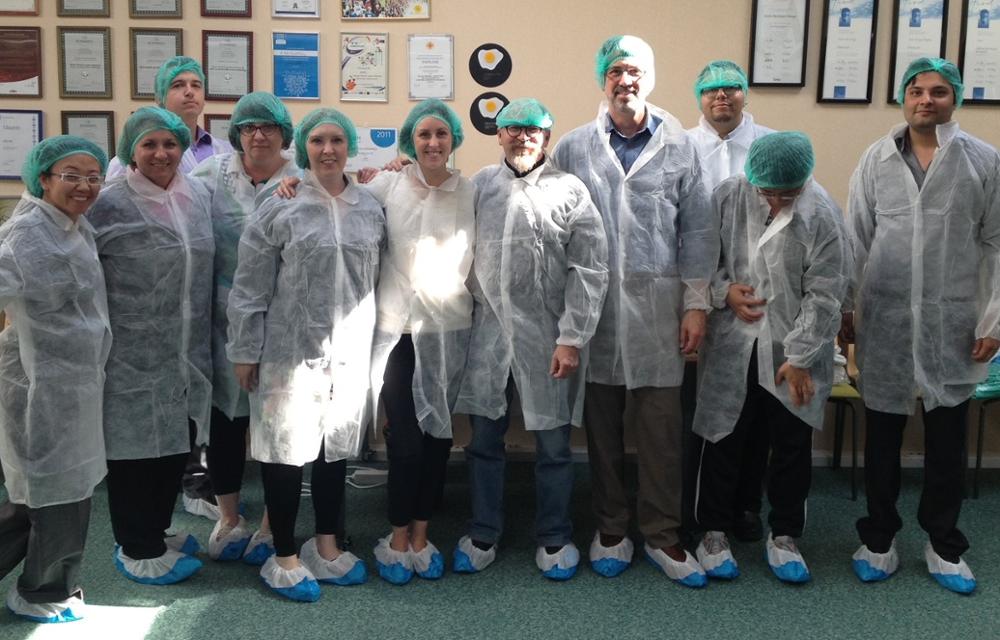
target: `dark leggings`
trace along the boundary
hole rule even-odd
[[[188,452],[156,458],[107,461],[107,486],[109,510],[114,538],[128,557],[137,560],[161,557],[166,551],[164,540],[165,531],[170,528],[173,511],[188,456]]]
[[[208,468],[216,496],[237,493],[241,489],[246,457],[246,435],[249,424],[249,416],[229,418],[217,408],[213,406],[211,416],[210,437],[207,455]]]
[[[404,334],[389,355],[384,376],[381,397],[388,422],[385,433],[389,463],[388,486],[388,514],[390,522],[394,527],[406,527],[412,520],[428,521],[442,500],[447,464],[453,442],[451,438],[444,439],[431,437],[422,431],[416,418],[412,388],[415,365],[415,352],[410,334]]]
[[[295,526],[299,508],[303,475],[303,466],[269,463],[261,463],[261,469],[265,503],[271,527],[277,556],[283,557],[297,555],[298,550],[294,541]],[[311,494],[316,522],[315,533],[319,535],[332,534],[342,540],[344,533],[344,512],[346,461],[326,462],[322,446],[318,458],[312,463],[311,484]]]

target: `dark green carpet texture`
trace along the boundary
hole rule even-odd
[[[998,638],[1000,629],[1000,472],[985,472],[981,499],[966,501],[961,524],[973,546],[965,557],[979,580],[979,591],[968,597],[943,591],[927,574],[922,555],[924,539],[915,518],[921,472],[905,471],[901,510],[906,524],[897,542],[901,558],[901,571],[885,584],[863,585],[852,574],[849,558],[858,545],[853,522],[862,512],[864,496],[851,503],[847,472],[815,468],[806,534],[799,544],[815,578],[808,586],[788,586],[773,578],[763,558],[763,543],[733,547],[743,575],[733,583],[713,582],[704,590],[692,590],[673,584],[639,556],[629,571],[614,580],[592,573],[585,559],[593,531],[586,466],[578,465],[574,510],[575,540],[585,558],[575,578],[563,584],[542,579],[533,563],[533,488],[529,463],[511,464],[508,473],[507,529],[497,563],[477,576],[447,574],[436,583],[416,579],[404,588],[390,585],[375,577],[357,587],[322,586],[322,599],[313,605],[289,602],[272,595],[259,581],[257,569],[238,563],[219,564],[206,559],[202,572],[183,584],[161,587],[137,585],[120,576],[113,567],[111,534],[104,485],[97,489],[82,580],[89,605],[165,607],[145,637],[156,639],[264,639],[501,638],[874,638]],[[387,531],[385,487],[367,490],[348,489],[348,530],[353,549],[374,573],[373,544]],[[464,465],[452,465],[441,515],[432,523],[431,536],[451,564],[451,552],[468,516],[467,484]],[[18,621],[6,611],[0,614],[0,639],[29,639],[38,626]],[[255,466],[249,471],[245,498],[251,521],[260,517],[263,496]],[[205,541],[213,525],[209,520],[188,515],[177,508],[174,523]],[[304,498],[297,531],[304,541],[312,524],[311,502]],[[73,632],[73,624],[59,626],[59,638],[90,638],[94,630]],[[108,629],[92,637],[125,637],[127,629]],[[0,581],[0,593],[6,594],[16,576]]]

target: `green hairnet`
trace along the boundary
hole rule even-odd
[[[145,106],[136,110],[127,120],[120,135],[117,148],[117,157],[123,166],[132,164],[134,149],[140,140],[150,133],[159,130],[166,130],[175,136],[183,151],[190,147],[190,131],[178,115],[160,107]]]
[[[318,126],[325,124],[332,124],[341,128],[347,137],[348,145],[348,157],[356,156],[358,149],[358,138],[354,124],[346,115],[332,108],[318,108],[308,113],[300,122],[294,131],[294,139],[297,165],[305,170],[310,168],[307,150],[307,143],[310,132]]]
[[[69,135],[59,135],[43,140],[31,149],[22,166],[21,176],[28,192],[39,199],[44,195],[40,180],[40,176],[50,170],[54,164],[63,159],[72,155],[83,154],[90,155],[99,162],[101,175],[105,173],[108,163],[108,158],[104,151],[95,144],[81,137]]]
[[[745,94],[748,90],[748,82],[746,74],[741,67],[732,61],[724,60],[717,60],[708,63],[699,74],[694,85],[694,93],[699,105],[701,96],[704,91],[715,90],[728,87],[739,87]]]
[[[288,148],[293,138],[293,129],[291,117],[285,105],[273,93],[262,91],[256,91],[248,94],[239,99],[234,108],[228,133],[228,138],[233,148],[239,151],[243,151],[239,129],[240,125],[255,123],[268,123],[280,126],[283,140],[283,148]]]
[[[633,64],[648,75],[654,74],[654,55],[650,46],[643,40],[635,36],[627,35],[609,37],[602,45],[596,55],[595,70],[597,82],[602,89],[605,85],[607,71],[615,63],[626,58],[631,59]]]
[[[796,189],[805,184],[812,172],[815,165],[815,160],[812,146],[807,134],[795,131],[787,131],[768,134],[754,141],[749,149],[744,169],[748,181],[756,187],[764,189]]]
[[[951,62],[941,58],[920,57],[912,61],[905,71],[898,90],[897,100],[901,106],[904,102],[906,89],[915,76],[927,72],[938,72],[953,88],[956,107],[960,107],[963,101],[964,93],[964,87],[959,69]]]
[[[532,98],[518,98],[507,104],[499,113],[496,118],[496,124],[499,129],[510,125],[535,126],[545,129],[551,129],[554,123],[554,118],[546,107],[539,100]]]
[[[416,158],[416,153],[413,140],[413,130],[422,120],[428,117],[433,117],[445,123],[451,131],[452,137],[452,151],[456,150],[461,146],[464,136],[460,119],[450,107],[438,99],[427,99],[417,104],[410,112],[404,122],[399,135],[399,147],[401,152],[412,158]]]
[[[201,64],[196,60],[187,56],[174,56],[163,63],[157,71],[154,82],[154,90],[156,102],[160,106],[164,106],[166,102],[166,96],[175,77],[183,72],[191,72],[198,76],[202,83],[206,82],[205,77]]]

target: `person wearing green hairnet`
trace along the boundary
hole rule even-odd
[[[344,172],[348,158],[357,154],[357,133],[351,120],[335,109],[319,108],[305,115],[294,131],[296,162],[303,171],[296,198],[288,201],[272,195],[261,203],[244,227],[227,309],[229,338],[225,350],[241,388],[249,393],[251,457],[260,462],[265,501],[275,549],[260,568],[260,577],[273,592],[291,600],[313,602],[321,597],[318,581],[343,586],[358,584],[368,579],[364,563],[337,543],[343,541],[346,459],[358,455],[367,422],[372,344],[376,318],[375,291],[385,239],[385,217],[377,200],[347,179]],[[295,542],[295,528],[301,494],[303,466],[312,462],[311,489],[316,534],[299,548]]]
[[[595,331],[607,287],[607,241],[599,215],[582,181],[553,167],[545,154],[554,120],[546,107],[533,98],[519,98],[506,105],[497,116],[497,138],[504,155],[501,163],[482,169],[471,179],[476,186],[476,254],[473,266],[473,327],[465,373],[455,411],[471,415],[472,441],[464,448],[469,467],[472,518],[454,553],[454,571],[476,573],[493,562],[503,527],[504,470],[505,466],[504,436],[509,425],[510,399],[516,385],[526,429],[535,435],[536,565],[549,579],[564,580],[575,575],[580,553],[572,541],[571,501],[574,477],[570,444],[572,426],[582,426],[584,384],[589,341]]]
[[[22,572],[6,596],[6,607],[16,615],[40,623],[68,622],[83,618],[85,606],[79,580],[94,488],[106,474],[101,401],[105,364],[112,341],[104,282],[94,240],[94,230],[86,218],[103,182],[108,157],[97,145],[78,137],[63,135],[45,139],[30,151],[21,171],[26,188],[11,217],[0,229],[0,309],[12,320],[0,336],[0,457],[7,497],[0,502],[0,580],[23,562]]]
[[[865,476],[868,514],[856,523],[862,545],[853,556],[854,571],[862,581],[881,581],[892,575],[900,563],[893,538],[903,525],[896,504],[900,488],[900,454],[904,425],[922,403],[925,449],[923,486],[917,520],[930,537],[924,554],[929,572],[944,588],[964,594],[976,589],[975,577],[961,556],[970,545],[957,526],[963,497],[966,453],[966,423],[969,400],[1000,345],[1000,154],[994,147],[962,130],[952,116],[962,102],[964,89],[957,66],[941,58],[918,58],[908,66],[898,91],[905,121],[865,151],[851,179],[848,208],[857,262],[854,298],[847,304],[842,335],[849,340],[857,327],[856,357],[860,375],[859,389],[866,408]]]
[[[89,214],[105,279],[114,341],[107,361],[104,391],[104,430],[108,467],[107,490],[112,531],[117,544],[113,556],[116,567],[126,578],[144,584],[171,584],[186,579],[203,565],[194,555],[199,546],[192,535],[166,536],[192,440],[197,444],[206,442],[211,403],[211,307],[214,246],[207,191],[178,170],[181,157],[189,142],[189,130],[178,116],[160,107],[140,107],[128,118],[119,137],[117,155],[129,168],[125,176],[106,185]]]
[[[680,543],[682,484],[682,419],[680,393],[686,355],[695,353],[703,337],[710,303],[709,282],[718,263],[719,227],[713,216],[695,145],[674,116],[646,101],[655,85],[654,55],[650,45],[636,36],[614,36],[603,43],[596,56],[596,80],[605,95],[596,120],[571,131],[558,142],[551,156],[557,167],[582,179],[600,213],[608,240],[610,283],[598,326],[591,342],[584,410],[597,530],[590,548],[591,567],[610,578],[629,568],[635,547],[629,538],[630,504],[623,473],[625,452],[624,425],[626,401],[633,405],[639,477],[636,514],[646,556],[674,582],[694,588],[706,585],[705,572]]]
[[[253,92],[242,97],[234,107],[228,135],[235,151],[212,156],[200,163],[190,175],[193,181],[201,182],[209,192],[215,247],[212,329],[213,400],[208,456],[208,468],[220,515],[208,543],[209,557],[224,561],[241,559],[256,565],[262,564],[274,549],[265,512],[260,529],[252,535],[247,522],[239,513],[240,491],[246,457],[246,440],[250,411],[247,393],[241,389],[225,352],[228,324],[226,312],[233,278],[236,269],[239,240],[247,221],[283,177],[300,175],[292,152],[287,151],[294,137],[291,116],[282,102],[270,92]]]
[[[852,274],[852,253],[841,209],[811,176],[815,159],[809,138],[800,132],[771,133],[753,142],[746,157],[745,174],[725,179],[713,192],[712,203],[721,221],[721,258],[711,286],[713,309],[699,355],[698,401],[692,430],[703,439],[698,479],[697,520],[705,531],[695,555],[710,578],[733,579],[740,574],[726,535],[736,522],[733,507],[741,487],[741,459],[763,423],[771,451],[767,474],[767,496],[770,507],[766,557],[773,573],[783,582],[802,583],[812,578],[796,542],[804,530],[811,473],[812,434],[823,426],[825,404],[832,385],[834,342],[840,323],[840,311]]]

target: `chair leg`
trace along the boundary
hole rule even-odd
[[[852,450],[851,485],[851,497],[852,501],[856,501],[857,497],[856,470],[857,472],[857,442],[858,434],[857,419],[858,421],[857,411],[852,403],[848,403],[851,413],[851,422],[852,432],[851,436]]]
[[[833,400],[835,408],[835,425],[833,449],[832,470],[838,470],[841,464],[844,429],[844,403],[840,400]]]
[[[985,417],[988,401],[983,401],[979,407],[978,432],[976,454],[976,462],[973,475],[973,498],[978,500],[979,494],[979,474],[982,462],[984,430],[985,426]]]

